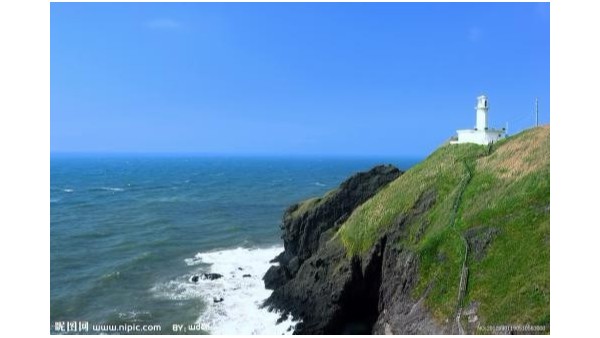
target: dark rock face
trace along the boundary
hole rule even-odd
[[[283,311],[282,317],[292,316],[303,320],[295,329],[294,334],[419,334],[449,332],[447,328],[439,325],[433,320],[420,300],[411,299],[410,292],[417,282],[418,256],[399,245],[399,238],[404,235],[404,225],[431,208],[435,202],[436,191],[427,191],[420,197],[411,211],[400,217],[379,239],[370,251],[360,256],[348,257],[341,241],[333,237],[340,225],[356,207],[375,194],[378,190],[402,173],[392,166],[379,166],[368,172],[355,175],[345,182],[322,203],[318,203],[301,214],[294,214],[297,204],[286,211],[283,223],[285,251],[274,260],[281,264],[270,269],[264,277],[265,285],[274,290],[263,306]]]
[[[390,244],[385,250],[382,267],[382,283],[380,287],[378,310],[379,315],[372,329],[372,334],[392,334],[396,335],[417,334],[450,334],[450,326],[442,326],[435,322],[423,304],[424,298],[415,301],[411,296],[411,292],[417,281],[418,258],[413,252]]]
[[[377,307],[379,279],[379,273],[384,242],[378,243],[368,255],[368,260],[363,261],[358,257],[350,258],[346,256],[345,250],[339,241],[333,241],[320,248],[318,252],[303,263],[296,276],[283,286],[275,290],[271,297],[267,300],[266,305],[273,308],[282,309],[296,317],[302,318],[302,323],[296,326],[294,334],[329,334],[333,333],[354,334],[366,334],[370,333],[372,325],[377,317]]]
[[[316,334],[328,332],[338,331],[341,324],[340,315],[344,302],[352,293],[351,287],[358,277],[357,273],[356,262],[345,259],[343,247],[337,243],[324,247],[318,254],[304,262],[298,271],[297,276],[284,285],[276,289],[266,303],[268,307],[280,309],[287,313],[291,313],[295,317],[303,318],[303,323],[296,327],[295,334],[312,333]],[[320,320],[325,317],[328,320]]]
[[[264,275],[263,279],[265,283],[265,288],[270,289],[274,289],[284,284],[290,278],[286,274],[286,270],[280,266],[271,266]]]

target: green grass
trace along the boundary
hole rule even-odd
[[[547,138],[543,136],[538,147],[530,147],[520,166],[522,175],[514,175],[510,178],[502,178],[503,172],[496,173],[486,169],[490,167],[483,164],[484,169],[477,172],[465,193],[465,199],[472,203],[462,205],[459,226],[465,230],[474,226],[490,226],[500,229],[500,233],[490,246],[485,257],[481,261],[469,260],[470,273],[466,301],[477,301],[481,303],[479,314],[489,324],[549,324],[549,275],[550,253],[549,247],[550,223],[549,207],[550,201],[549,133]],[[497,157],[488,159],[497,165],[515,165],[515,160],[507,153],[496,152]],[[530,140],[534,131],[530,131],[515,138],[512,142],[517,143]]]
[[[314,208],[326,202],[334,193],[338,191],[338,189],[334,189],[329,191],[322,197],[316,197],[305,200],[299,203],[296,208],[290,213],[289,217],[294,218],[300,217],[301,215]]]
[[[469,277],[467,301],[473,300],[481,302],[480,314],[488,323],[499,324],[507,323],[544,324],[544,320],[549,317],[549,215],[534,209],[544,206],[536,203],[529,204],[529,199],[515,193],[511,198],[509,189],[502,202],[490,212],[477,215],[470,221],[498,227],[502,230],[499,235],[492,243],[484,259],[479,262],[471,261],[469,263],[471,273]],[[524,181],[535,181],[539,179],[532,174]],[[504,210],[510,210],[510,214],[506,215]]]
[[[407,224],[407,236],[398,244],[414,250],[419,256],[419,281],[412,294],[416,299],[426,294],[426,305],[440,322],[450,318],[456,309],[459,279],[464,251],[461,236],[471,227],[493,227],[500,230],[479,262],[470,255],[468,261],[469,277],[463,305],[475,300],[480,303],[479,314],[482,324],[549,324],[549,228],[550,174],[549,127],[542,127],[526,131],[495,144],[488,155],[488,147],[473,145],[446,145],[438,149],[424,161],[412,168],[354,211],[337,233],[350,256],[366,253],[377,239],[400,215],[408,213],[422,193],[431,189],[436,190],[436,203],[427,213]],[[465,163],[472,169],[472,179],[464,190],[455,225],[458,232],[450,227],[455,202],[466,174]]]
[[[317,197],[313,198],[311,198],[303,201],[299,203],[298,204],[297,208],[292,211],[290,215],[290,217],[295,218],[305,213],[309,210],[315,207],[320,203],[322,199]]]
[[[462,162],[468,159],[475,158],[485,151],[485,147],[469,144],[462,145],[447,145],[440,148],[424,161],[416,165],[383,189],[379,193],[357,208],[340,229],[341,238],[350,255],[364,253],[374,244],[381,232],[391,225],[398,216],[409,211],[413,206],[421,194],[430,189],[435,189],[438,199],[443,198],[453,193],[463,177]],[[452,208],[452,204],[444,203],[436,203],[436,207],[431,212],[430,226],[434,231],[439,230],[446,225],[447,217]]]

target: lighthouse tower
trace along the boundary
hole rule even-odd
[[[485,95],[480,95],[482,96],[477,97],[477,106],[475,107],[476,111],[476,123],[475,130],[486,130],[488,127],[488,109],[489,111],[488,100]]]
[[[477,104],[475,108],[476,112],[476,123],[475,128],[469,129],[457,130],[457,137],[451,142],[452,144],[469,143],[484,145],[494,142],[506,137],[506,133],[504,129],[496,129],[488,127],[488,116],[489,104],[487,96],[483,95],[477,97]]]

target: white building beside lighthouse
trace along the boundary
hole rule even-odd
[[[457,130],[457,139],[451,142],[452,144],[471,143],[486,145],[494,142],[506,137],[506,133],[505,129],[496,129],[488,127],[488,116],[489,104],[486,95],[482,95],[477,98],[476,115],[476,126],[472,129],[467,129]]]

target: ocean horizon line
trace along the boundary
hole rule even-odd
[[[396,159],[424,160],[429,154],[408,154],[402,155],[372,154],[294,154],[272,153],[216,153],[194,152],[115,152],[93,151],[50,151],[50,158],[59,157],[111,157],[115,158],[130,157],[155,157],[159,158],[163,157],[170,158],[184,157],[203,158],[217,158],[221,159],[226,158],[255,159],[346,159],[350,160],[359,159],[379,159],[383,160]]]

